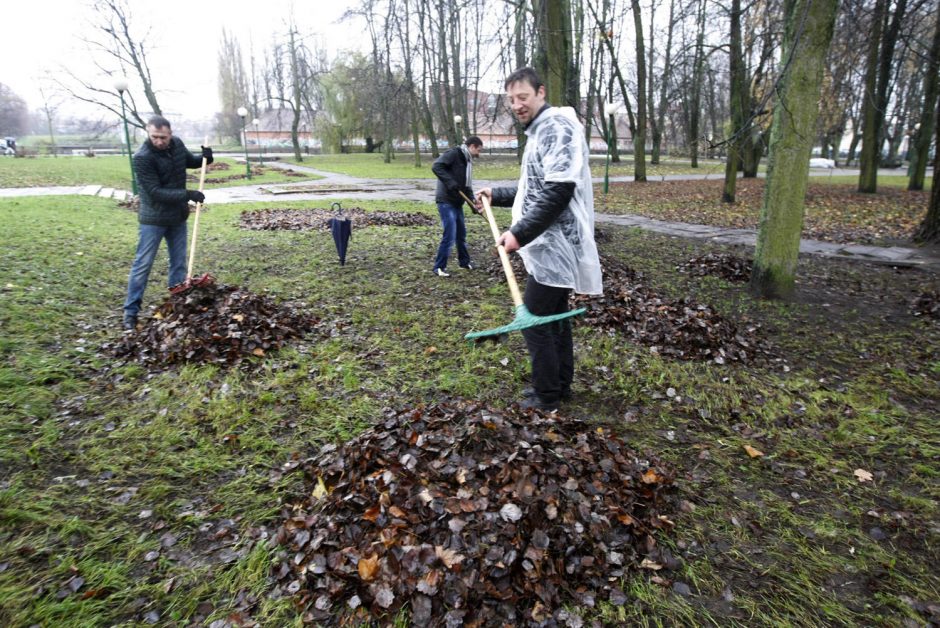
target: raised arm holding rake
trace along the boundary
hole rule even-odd
[[[201,191],[186,190],[186,169],[213,163],[212,149],[204,146],[199,157],[189,151],[181,140],[173,136],[169,121],[161,116],[152,116],[146,126],[148,138],[133,156],[134,171],[139,185],[140,206],[138,215],[139,238],[134,261],[129,276],[127,296],[123,308],[123,329],[135,330],[145,290],[156,254],[162,240],[166,239],[169,256],[168,286],[172,287],[187,280],[186,252],[187,246],[187,219],[189,215],[189,200],[201,204],[205,198]]]
[[[593,194],[589,166],[589,151],[582,126],[571,108],[552,107],[547,103],[544,85],[533,68],[521,68],[506,78],[505,85],[513,113],[523,126],[527,137],[518,186],[479,190],[479,196],[488,198],[496,206],[512,206],[512,226],[496,240],[509,253],[518,250],[528,274],[523,300],[528,311],[537,316],[561,315],[569,311],[568,301],[571,290],[584,294],[602,294],[601,268],[594,238]],[[569,317],[522,330],[530,356],[532,386],[523,392],[522,407],[554,411],[562,400],[570,396],[574,371],[573,342]]]

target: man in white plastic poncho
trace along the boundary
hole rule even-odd
[[[583,128],[571,107],[553,107],[547,104],[544,85],[533,68],[521,68],[504,81],[511,108],[527,136],[518,186],[480,189],[479,196],[488,196],[495,206],[512,206],[512,226],[499,237],[507,252],[519,251],[528,274],[523,301],[533,315],[543,316],[567,312],[570,292],[595,295],[602,294],[601,268],[594,238],[594,211],[588,147]],[[573,345],[570,318],[522,330],[530,355],[532,386],[523,391],[522,408],[556,409],[561,401],[570,397],[574,370]]]

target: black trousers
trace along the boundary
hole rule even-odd
[[[526,329],[522,331],[530,356],[532,386],[541,400],[551,403],[570,393],[574,370],[573,345],[570,318]],[[546,286],[528,276],[524,294],[524,304],[533,315],[542,316],[569,312],[568,302],[570,289]]]

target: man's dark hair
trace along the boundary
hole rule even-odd
[[[527,82],[536,91],[544,85],[534,68],[530,67],[523,67],[511,73],[506,79],[504,83],[504,89],[508,89],[510,85],[519,82]]]
[[[171,128],[171,124],[165,117],[158,115],[152,115],[148,120],[146,126],[152,126],[155,128]]]
[[[479,137],[474,135],[475,136],[469,136],[465,141],[465,146],[483,146],[483,142]]]

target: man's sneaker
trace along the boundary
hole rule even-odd
[[[437,276],[442,277],[450,277],[450,274],[440,268],[438,268],[433,271]]]
[[[537,395],[533,395],[522,398],[524,399],[518,404],[522,410],[535,409],[547,412],[557,412],[559,405],[559,401],[551,402],[546,401]]]
[[[537,395],[535,389],[531,386],[526,386],[522,392],[523,397],[526,398],[536,397]],[[562,391],[560,398],[563,401],[567,401],[571,399],[572,395],[571,388]]]
[[[471,262],[469,262],[465,265],[461,265],[460,267],[467,270],[473,270],[477,267]]]
[[[136,329],[138,322],[137,316],[128,315],[123,317],[122,327],[124,331],[132,331]]]

